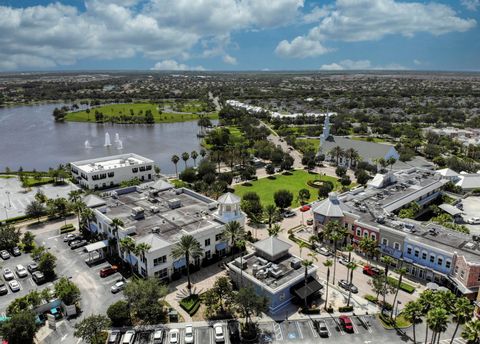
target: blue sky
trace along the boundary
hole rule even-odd
[[[366,69],[469,70],[480,71],[480,0],[434,0],[429,2],[394,0],[336,0],[332,1],[290,0],[96,0],[78,1],[0,0],[0,71],[123,69],[148,70],[333,70]]]

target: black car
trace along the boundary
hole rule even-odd
[[[340,280],[338,283],[339,286],[344,289],[353,293],[358,293],[358,288],[354,285],[351,283],[349,283],[345,280]]]
[[[79,241],[75,241],[70,244],[70,248],[73,249],[71,250],[76,249],[87,245],[89,243],[85,240],[77,240]]]
[[[76,242],[83,240],[85,239],[82,236],[78,235],[72,238],[70,239],[72,240],[67,241],[68,245],[70,246]]]
[[[4,282],[2,282],[4,281],[0,282],[0,295],[4,295],[8,294],[8,289]]]
[[[20,256],[21,254],[21,252],[19,248],[18,247],[14,247],[11,251],[12,255],[15,256]]]
[[[38,264],[34,262],[31,263],[27,265],[27,270],[31,273],[32,273],[38,270]]]
[[[231,343],[235,344],[236,343],[240,343],[240,334],[239,325],[238,321],[229,321],[227,325],[229,336]]]

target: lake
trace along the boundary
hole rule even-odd
[[[0,170],[4,171],[6,166],[15,171],[21,166],[26,170],[43,170],[73,161],[131,152],[139,154],[152,159],[160,166],[162,173],[169,174],[175,173],[175,169],[170,159],[173,154],[180,156],[182,152],[200,151],[200,141],[196,135],[199,129],[197,121],[148,125],[142,124],[135,125],[80,123],[75,122],[55,123],[51,114],[54,108],[65,104],[43,104],[39,105],[0,108]],[[106,133],[109,133],[112,146],[104,147]],[[117,132],[124,149],[118,149],[118,144],[114,142]],[[91,148],[86,149],[85,144],[87,139]],[[179,170],[183,165],[183,161],[179,161]],[[194,164],[190,159],[189,164]]]

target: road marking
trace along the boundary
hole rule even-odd
[[[356,327],[355,322],[353,318],[352,317],[352,322],[351,320],[354,331],[354,333],[359,333],[357,326]]]
[[[64,341],[68,336],[68,334],[64,334],[66,335],[62,336],[61,341]]]
[[[318,336],[318,334],[313,325],[313,321],[308,321],[308,323],[312,332],[314,338],[317,338]]]
[[[364,325],[366,325],[367,329],[369,333],[373,333],[373,330],[368,319],[365,317],[359,317]]]
[[[303,339],[303,334],[300,327],[299,322],[295,322],[297,328],[299,333],[300,339]]]
[[[63,234],[61,234],[54,236],[46,238],[49,240],[57,238],[63,236]]]

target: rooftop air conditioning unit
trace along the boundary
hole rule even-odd
[[[141,207],[136,207],[132,208],[132,217],[136,220],[143,219],[145,216],[144,212],[145,212],[143,208]]]
[[[297,258],[295,258],[291,260],[290,264],[291,268],[295,269],[296,270],[300,268],[301,266],[301,260]]]
[[[167,201],[167,204],[170,209],[174,209],[179,208],[181,207],[181,203],[180,199],[174,198]]]

